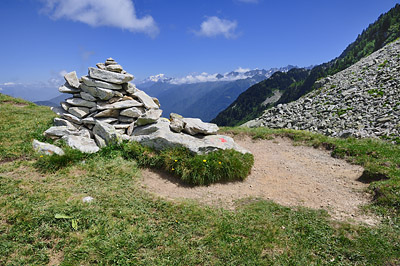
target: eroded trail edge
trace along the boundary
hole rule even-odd
[[[245,181],[212,185],[205,187],[193,187],[184,185],[175,178],[166,174],[144,169],[142,175],[142,184],[145,189],[157,195],[171,200],[190,199],[196,200],[202,203],[231,209],[235,209],[235,200],[251,197],[264,198],[285,206],[302,206],[317,209],[326,209],[334,220],[359,222],[372,225],[378,222],[376,217],[366,215],[360,210],[360,206],[368,204],[373,197],[364,191],[369,185],[358,181],[363,172],[363,167],[349,164],[343,160],[332,158],[329,152],[325,150],[302,146],[294,146],[290,140],[281,138],[270,140],[253,140],[248,137],[237,137],[234,141],[254,153],[255,163],[251,173]]]

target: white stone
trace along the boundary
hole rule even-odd
[[[133,92],[133,96],[139,99],[140,103],[141,101],[147,109],[157,109],[160,107],[154,102],[153,98],[148,95],[144,92],[140,90],[137,90],[134,94]]]
[[[135,100],[128,100],[126,101],[120,101],[112,104],[104,103],[99,103],[97,104],[97,108],[98,110],[113,109],[124,109],[134,107],[139,107],[143,106],[143,104]]]
[[[81,98],[69,98],[65,100],[67,101],[66,102],[71,105],[76,106],[86,107],[91,108],[96,106],[96,103],[84,100]]]
[[[93,87],[97,87],[105,89],[116,90],[120,90],[123,88],[122,85],[115,84],[101,81],[99,80],[93,79],[87,76],[83,76],[82,79],[83,83],[88,86]]]
[[[121,115],[129,117],[136,118],[140,117],[144,112],[143,108],[140,108],[132,107],[121,111],[120,114]]]
[[[68,135],[67,135],[63,137],[63,139],[67,145],[74,149],[76,149],[84,153],[94,153],[98,151],[99,151],[99,147],[98,147],[93,139],[85,137],[80,136]]]
[[[80,83],[76,73],[76,71],[72,71],[74,72],[66,73],[68,74],[64,75],[64,78],[69,85],[74,88],[79,89]]]
[[[67,83],[59,87],[59,92],[64,93],[71,93],[71,94],[75,93],[79,93],[80,91],[80,89],[74,88],[72,87]]]
[[[207,135],[216,134],[219,129],[217,125],[212,123],[206,123],[197,118],[184,118],[181,120],[185,123],[183,131],[186,133],[191,134],[189,135],[203,134]]]
[[[64,151],[60,148],[54,145],[38,141],[39,140],[34,139],[32,144],[35,151],[42,154],[51,155],[56,154],[61,156],[64,155]]]
[[[68,112],[77,117],[81,119],[88,115],[89,113],[89,108],[85,107],[70,107],[68,111]]]
[[[133,80],[134,79],[133,75],[129,74],[124,74],[116,73],[91,67],[89,67],[89,77],[107,82],[113,83],[116,84],[122,84]]]
[[[151,109],[147,111],[143,114],[137,119],[136,124],[137,126],[141,126],[149,124],[154,123],[160,118],[162,114],[162,110],[160,109]]]

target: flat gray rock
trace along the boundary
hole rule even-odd
[[[65,126],[53,126],[48,129],[43,133],[44,135],[45,136],[52,139],[57,139],[62,137],[66,135],[80,135],[79,131],[77,130],[70,129],[69,127]]]
[[[67,135],[62,138],[66,143],[69,146],[74,149],[76,149],[84,153],[94,153],[98,151],[99,151],[99,147],[98,147],[93,139],[86,137],[79,136]]]
[[[57,126],[65,126],[72,130],[76,130],[78,126],[78,125],[75,126],[74,124],[69,121],[65,119],[59,118],[55,117],[57,118],[54,118],[54,125]]]
[[[82,120],[74,115],[73,115],[69,113],[63,113],[62,116],[64,118],[71,122],[79,125],[82,124]]]
[[[112,65],[107,65],[106,68],[106,70],[113,72],[120,73],[124,70],[123,69],[121,65],[117,64],[110,64]]]
[[[59,87],[59,92],[64,93],[71,93],[71,94],[75,93],[79,93],[80,91],[80,89],[74,88],[72,87],[67,83]]]
[[[71,105],[65,102],[60,102],[61,107],[66,111],[68,111],[68,110],[71,106]]]
[[[199,154],[204,154],[218,150],[233,149],[242,153],[251,153],[235,143],[233,139],[227,136],[219,135],[197,136],[193,136],[182,133],[175,133],[170,130],[169,126],[170,122],[166,119],[159,119],[157,123],[135,128],[132,133],[131,140],[136,141],[144,145],[158,150],[162,150],[167,148],[182,147],[188,148],[192,153]]]
[[[77,117],[81,119],[85,117],[89,114],[89,108],[85,107],[70,107],[68,110],[68,112]]]
[[[83,76],[82,79],[83,83],[88,86],[93,87],[97,87],[105,89],[116,90],[120,90],[122,89],[122,85],[115,84],[93,79],[87,76]]]
[[[115,94],[113,90],[96,87],[93,87],[82,84],[81,87],[82,90],[87,93],[102,100],[108,100],[114,97]]]
[[[191,135],[201,134],[208,135],[216,134],[219,129],[217,125],[212,123],[208,123],[204,122],[197,118],[184,118],[181,120],[185,123],[183,131]]]
[[[89,67],[89,77],[103,81],[112,83],[117,84],[122,84],[133,80],[134,79],[133,75],[129,74],[123,74],[111,72],[112,71],[102,70],[97,68]]]
[[[133,118],[137,118],[141,116],[144,112],[143,108],[132,107],[121,111],[120,114],[120,115]]]
[[[83,91],[81,92],[80,93],[80,97],[85,100],[90,101],[96,101],[96,98],[89,93]]]
[[[67,101],[66,102],[71,105],[76,106],[86,107],[91,108],[96,106],[96,103],[85,100],[81,98],[69,98],[65,100]]]
[[[140,103],[141,101],[147,109],[157,109],[160,107],[154,102],[153,98],[148,95],[144,92],[140,90],[137,90],[137,91],[133,93],[133,96],[139,99]]]
[[[100,112],[93,116],[96,118],[100,118],[109,117],[118,118],[119,114],[120,111],[117,109],[107,109],[105,110]]]
[[[106,144],[113,144],[118,142],[117,134],[115,128],[111,125],[110,124],[98,121],[96,121],[96,123],[93,129],[93,133],[98,136],[105,140]]]
[[[125,101],[122,101],[116,102],[112,104],[104,103],[99,103],[97,104],[97,108],[98,110],[113,109],[125,109],[133,107],[139,107],[143,106],[143,104],[135,100],[129,100]]]
[[[66,73],[68,74],[64,75],[64,78],[69,85],[74,88],[79,89],[80,83],[76,73],[76,71],[72,71],[74,72]]]
[[[160,109],[150,109],[143,114],[137,119],[136,124],[137,126],[141,126],[157,122],[157,120],[161,117],[162,113],[162,110]]]
[[[50,155],[56,154],[61,156],[64,155],[64,151],[60,148],[54,145],[38,141],[39,140],[34,139],[32,145],[34,150],[39,153],[41,154]]]

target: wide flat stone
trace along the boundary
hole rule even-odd
[[[220,135],[194,136],[182,133],[175,133],[170,130],[169,126],[170,124],[168,120],[160,119],[156,123],[135,128],[132,133],[131,140],[136,141],[144,145],[158,150],[162,150],[167,148],[182,147],[188,148],[192,153],[199,154],[204,154],[218,150],[233,149],[242,153],[251,153],[235,143],[233,139],[227,136]]]
[[[86,107],[91,108],[96,106],[96,103],[94,102],[88,101],[81,98],[70,98],[66,99],[66,102],[71,105],[76,106]]]
[[[69,121],[68,120],[56,117],[55,119],[54,117],[54,125],[57,126],[65,126],[72,130],[76,130],[78,126],[78,125],[75,126],[74,124]]]
[[[64,78],[69,85],[74,88],[79,89],[80,83],[76,73],[76,71],[72,71],[74,72],[66,73],[68,74],[64,75]]]
[[[154,123],[160,118],[162,114],[162,110],[160,109],[150,109],[143,114],[137,119],[136,124],[137,126],[141,126],[149,124]]]
[[[140,90],[137,90],[137,91],[133,93],[133,96],[139,99],[140,103],[141,101],[147,109],[157,109],[160,107],[154,102],[153,98],[148,95],[144,92]]]
[[[111,72],[106,70],[102,70],[97,68],[89,67],[89,77],[107,82],[113,83],[116,84],[121,84],[126,83],[133,80],[134,79],[133,75],[129,74],[123,74]]]
[[[68,112],[77,117],[81,119],[87,116],[90,112],[89,113],[89,108],[85,107],[70,107],[68,111]]]
[[[82,79],[83,83],[88,86],[93,87],[97,87],[105,89],[116,90],[120,90],[122,89],[122,85],[115,84],[93,79],[87,76],[83,76]]]
[[[74,115],[73,115],[69,113],[63,113],[62,116],[64,118],[71,122],[79,125],[82,124],[82,120]]]
[[[137,118],[141,116],[144,112],[143,108],[132,107],[121,111],[120,114],[120,115],[129,117],[133,118]]]
[[[111,64],[106,66],[106,70],[111,71],[117,73],[121,73],[123,70],[122,66],[118,64]]]
[[[58,92],[65,93],[71,93],[71,94],[75,93],[79,93],[80,91],[80,89],[75,88],[71,87],[68,83],[63,84],[65,85],[60,86],[58,90],[60,91]]]
[[[64,151],[60,148],[54,145],[38,141],[39,140],[34,139],[32,145],[34,150],[39,153],[41,154],[50,155],[56,154],[61,156],[64,155]]]
[[[104,103],[98,103],[97,106],[98,110],[113,109],[125,109],[133,107],[139,107],[143,106],[143,104],[135,100],[128,100],[126,101],[122,101],[116,102],[112,104]]]
[[[111,117],[118,118],[119,114],[119,110],[117,109],[107,109],[105,110],[100,112],[93,116],[96,118]]]
[[[191,135],[201,134],[208,135],[216,134],[219,129],[217,125],[212,123],[208,123],[204,122],[197,118],[184,118],[181,120],[185,123],[183,131]]]
[[[84,153],[94,153],[98,151],[99,151],[99,147],[98,147],[93,139],[87,137],[75,136],[71,135],[67,135],[62,138],[66,143],[69,146],[74,149],[76,149]]]
[[[104,101],[111,99],[115,94],[113,90],[100,88],[96,87],[91,87],[84,84],[82,84],[81,87],[82,90],[87,93],[102,100],[106,100]]]

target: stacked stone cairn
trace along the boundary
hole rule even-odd
[[[78,79],[76,72],[70,72],[64,76],[66,83],[59,88],[59,92],[72,94],[71,97],[60,103],[61,107],[51,108],[54,112],[60,116],[54,119],[54,126],[44,132],[45,136],[52,139],[63,139],[68,146],[86,153],[94,153],[106,145],[118,143],[123,140],[136,141],[142,144],[160,150],[170,147],[185,146],[194,153],[201,154],[220,149],[235,149],[243,153],[249,152],[238,145],[229,137],[216,135],[218,128],[215,124],[205,123],[195,118],[185,118],[176,114],[171,114],[169,119],[161,118],[162,112],[158,99],[151,97],[144,92],[136,88],[134,84],[130,83],[135,77],[127,72],[113,59],[108,58],[105,63],[98,63],[97,68],[89,67],[87,75]],[[44,149],[50,152],[49,144],[44,148],[40,148],[41,143],[35,140],[34,148],[39,151]]]

